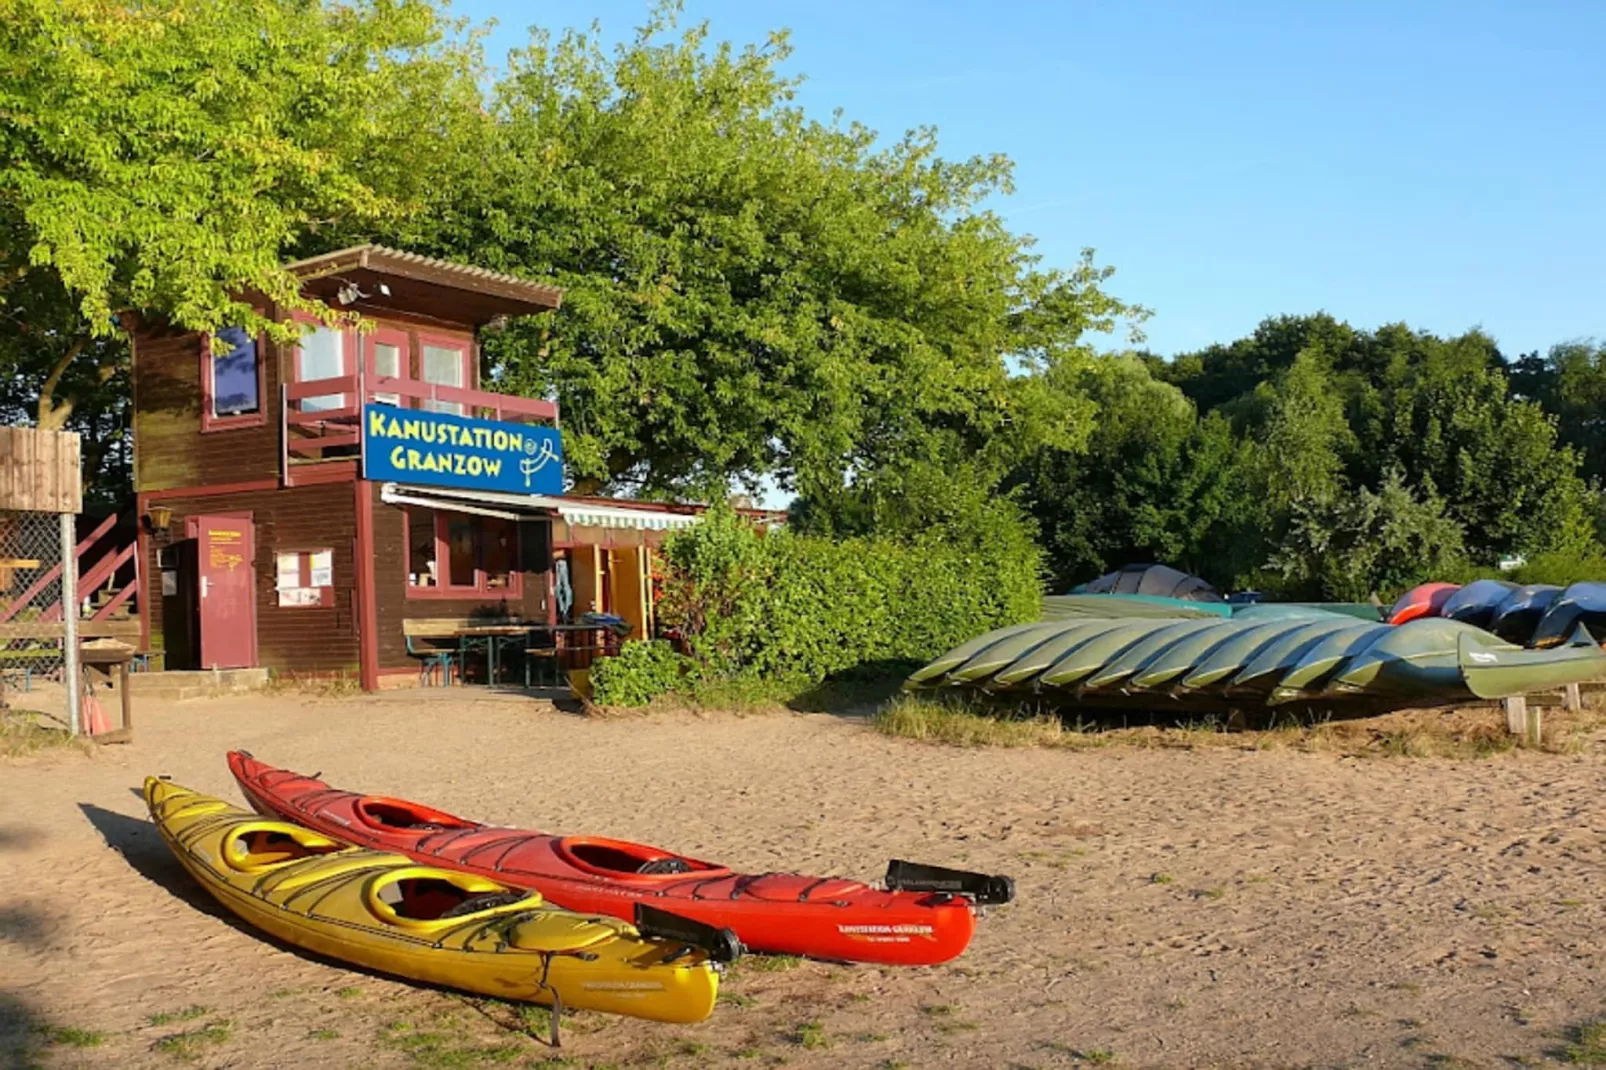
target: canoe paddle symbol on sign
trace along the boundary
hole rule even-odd
[[[525,439],[524,450],[529,456],[520,461],[520,469],[525,478],[526,489],[530,488],[532,477],[549,463],[557,458],[550,441],[545,439],[538,442],[533,439]]]

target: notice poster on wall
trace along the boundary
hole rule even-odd
[[[309,586],[313,588],[328,587],[333,586],[332,571],[332,550],[323,550],[309,554]]]

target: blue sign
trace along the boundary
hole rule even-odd
[[[485,419],[366,403],[362,410],[363,475],[364,479],[524,494],[558,495],[563,491],[563,471],[560,433],[549,427]]]

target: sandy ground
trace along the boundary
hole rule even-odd
[[[337,699],[293,695],[141,706],[138,742],[91,755],[55,750],[0,764],[0,1067],[463,1067],[557,1063],[564,1066],[1037,1067],[1101,1064],[1156,1067],[1509,1066],[1565,1061],[1571,1030],[1606,1013],[1601,973],[1605,754],[1507,754],[1483,761],[1347,758],[1282,750],[957,750],[883,738],[853,719],[791,713],[586,719],[525,698],[445,691]],[[171,859],[148,825],[135,789],[147,772],[239,800],[221,755],[234,745],[346,787],[405,795],[487,821],[647,840],[751,870],[786,868],[875,879],[891,855],[1016,875],[1019,902],[989,913],[968,953],[951,966],[908,970],[750,959],[733,970],[714,1018],[693,1028],[579,1014],[558,1051],[515,1029],[506,1009],[318,962],[271,944],[222,918]],[[74,1047],[72,1028],[105,1034],[94,1047]]]

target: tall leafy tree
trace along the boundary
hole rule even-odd
[[[287,252],[309,232],[354,220],[376,221],[415,209],[438,173],[439,143],[457,114],[475,112],[479,93],[474,49],[420,0],[362,0],[332,5],[309,0],[156,0],[0,0],[0,379],[8,382],[0,402],[9,416],[26,406],[45,428],[76,427],[107,457],[116,455],[126,348],[118,339],[114,313],[133,308],[190,329],[214,329],[231,321],[262,327],[248,298],[254,292],[293,307],[301,303],[294,280],[281,268]]]
[[[379,233],[404,245],[554,280],[566,290],[564,313],[547,321],[517,323],[487,346],[504,388],[555,396],[564,404],[567,459],[581,489],[671,494],[765,476],[815,498],[819,509],[873,480],[917,479],[912,470],[969,465],[993,478],[1037,441],[1074,445],[1085,432],[1086,406],[1045,387],[1041,370],[1087,358],[1087,333],[1114,326],[1138,312],[1104,292],[1108,272],[1087,256],[1066,271],[1047,269],[982,201],[1011,187],[1011,164],[1001,156],[943,159],[932,130],[918,130],[887,144],[859,125],[811,120],[793,102],[794,83],[780,71],[791,50],[783,33],[746,49],[711,43],[706,25],[681,31],[664,8],[633,39],[608,52],[590,34],[534,35],[496,91],[489,121],[459,143],[461,169],[429,210]]]

